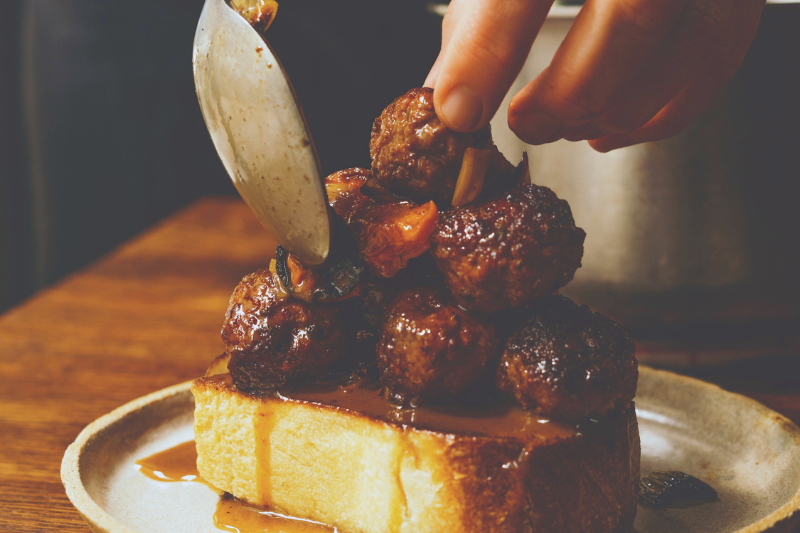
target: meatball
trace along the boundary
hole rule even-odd
[[[493,325],[476,320],[450,302],[446,292],[428,288],[407,290],[399,296],[388,310],[377,348],[378,368],[381,383],[387,390],[394,401],[409,403],[421,396],[432,398],[458,393],[480,378],[487,364],[497,352]]]
[[[446,286],[431,254],[425,254],[409,261],[408,265],[399,272],[397,276],[390,279],[374,277],[363,285],[358,298],[358,311],[354,318],[357,325],[357,333],[359,340],[373,338],[371,358],[374,364],[375,352],[375,343],[380,335],[388,310],[400,294],[409,289],[434,288],[446,291]]]
[[[409,260],[408,265],[399,272],[397,276],[390,279],[374,277],[362,286],[358,299],[358,311],[355,317],[357,325],[357,334],[359,338],[372,338],[376,341],[380,334],[389,308],[399,295],[407,290],[424,288],[437,289],[446,292],[446,286],[432,256],[427,254]],[[372,357],[374,363],[375,342],[373,342]]]
[[[551,296],[537,302],[533,316],[509,338],[501,358],[496,378],[498,388],[512,394],[523,407],[535,410],[540,416],[571,420],[602,414],[618,406],[627,406],[635,395],[638,373],[634,344],[623,328],[605,316],[593,312],[586,306],[579,306],[564,296]]]
[[[343,309],[339,306],[301,302],[291,297],[283,287],[277,275],[266,268],[245,277],[236,288],[231,298],[222,331],[222,338],[230,355],[229,370],[236,387],[247,392],[262,391],[284,385],[319,379],[348,365],[351,345]]]
[[[488,127],[474,133],[460,133],[449,129],[436,115],[433,102],[433,90],[428,88],[414,88],[392,102],[374,122],[370,142],[370,155],[372,159],[372,169],[378,182],[397,194],[414,199],[433,200],[448,206],[453,196],[466,147],[491,148],[496,152]]]
[[[454,208],[442,214],[432,239],[431,251],[449,287],[459,304],[468,309],[494,312],[510,307],[520,307],[536,299],[552,293],[572,280],[575,272],[581,265],[585,232],[576,227],[568,203],[559,199],[550,189],[530,184],[523,184],[483,205]]]

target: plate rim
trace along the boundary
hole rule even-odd
[[[73,443],[68,446],[62,459],[61,468],[61,480],[68,498],[92,530],[107,533],[142,533],[127,526],[113,517],[97,504],[88,492],[81,479],[81,460],[84,449],[112,426],[131,414],[145,407],[179,395],[190,393],[192,380],[171,386],[135,399],[98,418],[86,426],[78,435]]]
[[[130,528],[113,517],[100,507],[89,494],[81,480],[81,460],[84,449],[104,432],[127,416],[149,405],[190,392],[193,379],[143,396],[129,402],[100,417],[86,426],[66,450],[61,463],[61,478],[68,498],[92,530],[107,533],[142,533]],[[639,373],[658,375],[670,380],[682,381],[691,386],[706,388],[735,399],[770,417],[786,431],[800,448],[800,429],[792,420],[745,395],[726,390],[717,385],[695,378],[678,374],[670,371],[639,365]],[[800,487],[792,498],[768,516],[737,530],[732,533],[761,533],[791,519],[800,509]]]

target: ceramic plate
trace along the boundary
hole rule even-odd
[[[800,431],[791,421],[754,401],[697,380],[641,366],[636,402],[642,443],[642,473],[664,469],[685,471],[707,482],[717,490],[720,501],[689,508],[656,511],[640,507],[634,526],[641,533],[789,532],[800,519],[800,465]],[[193,438],[193,401],[188,382],[148,395],[122,407],[90,424],[67,450],[62,465],[62,478],[67,494],[93,531],[113,533],[218,533],[212,519],[219,496],[201,483],[164,483],[147,478],[136,469],[135,461]]]

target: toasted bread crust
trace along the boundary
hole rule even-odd
[[[610,532],[631,526],[636,507],[639,452],[638,433],[634,408],[615,412],[593,427],[572,432],[531,434],[520,437],[462,434],[425,430],[333,406],[279,397],[258,397],[237,391],[222,377],[196,379],[192,387],[196,402],[195,424],[199,473],[216,487],[250,503],[276,508],[293,515],[329,523],[348,533],[433,533]]]

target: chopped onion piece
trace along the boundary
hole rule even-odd
[[[459,174],[452,201],[452,205],[455,207],[463,206],[475,201],[479,196],[482,190],[487,169],[492,150],[486,149],[466,148],[462,162],[462,166]]]

